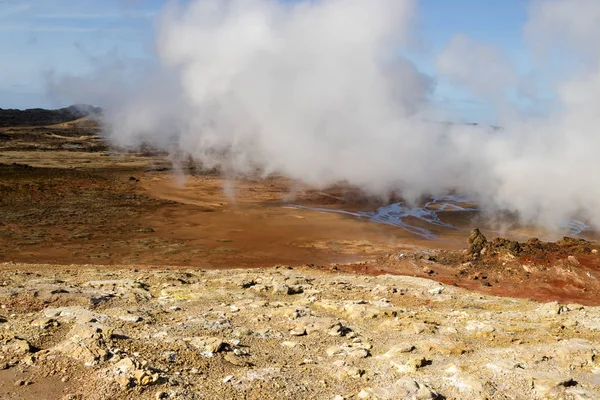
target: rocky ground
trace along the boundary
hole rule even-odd
[[[0,251],[0,400],[134,399],[599,399],[600,391],[600,246],[597,241],[568,238],[549,243],[534,239],[530,228],[520,227],[503,240],[494,230],[474,231],[463,249],[473,222],[479,222],[477,213],[446,212],[462,229],[432,228],[439,240],[418,238],[404,230],[339,214],[299,208],[290,204],[348,210],[369,210],[381,204],[344,185],[318,191],[281,177],[260,180],[250,177],[224,176],[146,149],[133,152],[111,148],[101,139],[98,122],[67,109],[57,112],[0,110]]]
[[[0,343],[0,399],[33,399],[44,393],[45,399],[480,399],[600,399],[600,308],[573,304],[546,303],[481,295],[421,278],[385,275],[357,276],[305,268],[278,267],[267,269],[213,271],[154,269],[112,269],[77,266],[2,264]]]

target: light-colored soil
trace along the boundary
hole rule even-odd
[[[46,399],[334,399],[399,399],[408,398],[488,399],[597,398],[600,394],[599,334],[600,308],[573,304],[541,303],[480,295],[419,278],[386,275],[371,277],[292,268],[213,271],[134,270],[34,265],[2,265],[4,281],[0,290],[3,319],[0,353],[6,368],[0,398],[35,399],[44,387]]]

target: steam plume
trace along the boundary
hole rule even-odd
[[[209,167],[220,166],[227,170],[245,174],[259,169],[263,174],[278,173],[321,187],[344,180],[370,194],[384,196],[396,190],[409,200],[455,191],[475,198],[489,211],[507,210],[518,214],[522,221],[557,228],[576,215],[600,229],[600,187],[594,183],[599,170],[600,74],[597,44],[600,40],[600,3],[596,0],[534,0],[523,36],[530,44],[536,79],[522,75],[498,48],[458,34],[438,56],[437,73],[486,100],[496,108],[501,131],[472,126],[438,124],[430,121],[450,116],[429,100],[437,77],[426,76],[402,54],[402,47],[412,39],[416,0],[320,0],[287,2],[275,0],[194,0],[185,6],[170,5],[162,12],[157,25],[156,43],[159,65],[140,67],[125,81],[115,78],[114,65],[99,71],[96,81],[102,84],[88,88],[70,98],[80,101],[94,100],[108,108],[109,136],[115,143],[133,145],[142,141],[165,147],[172,145]],[[515,89],[530,100],[537,98],[539,86],[558,94],[551,116],[525,118],[514,105]],[[65,94],[64,87],[82,86],[82,81],[54,80],[55,88]],[[573,62],[567,66],[554,62],[567,52]]]

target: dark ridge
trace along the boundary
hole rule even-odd
[[[57,124],[72,121],[83,117],[92,116],[99,116],[102,112],[102,108],[83,104],[77,104],[64,108],[53,110],[42,109],[40,108],[21,110],[15,109],[4,109],[0,108],[0,127],[31,126],[40,126]]]

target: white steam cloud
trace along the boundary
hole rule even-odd
[[[476,198],[487,211],[507,210],[518,214],[522,221],[557,228],[574,216],[586,219],[595,228],[600,228],[600,188],[595,179],[600,169],[600,67],[600,2],[596,0],[534,0],[523,36],[530,45],[535,71],[522,77],[508,57],[492,45],[458,34],[437,57],[437,76],[452,81],[495,106],[502,130],[431,122],[452,117],[429,100],[436,80],[421,73],[402,53],[404,44],[411,43],[418,2],[410,0],[191,0],[186,6],[169,5],[159,17],[156,38],[158,66],[139,65],[131,75],[110,64],[102,67],[92,81],[88,78],[67,78],[53,82],[55,91],[77,90],[69,98],[79,102],[94,101],[106,107],[110,139],[123,146],[147,142],[187,154],[208,167],[219,166],[234,173],[277,173],[322,187],[345,180],[370,194],[384,196],[396,191],[409,200],[453,191]],[[551,116],[526,118],[514,105],[514,95],[536,100],[538,85],[558,94]],[[559,62],[568,53],[570,63]]]

